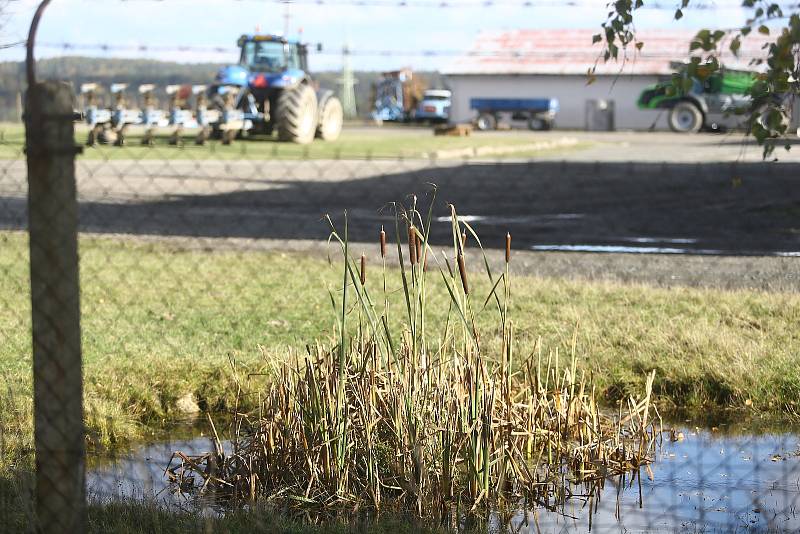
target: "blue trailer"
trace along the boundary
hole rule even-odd
[[[509,116],[511,120],[525,120],[530,130],[548,130],[553,127],[556,115],[559,110],[559,101],[554,98],[532,98],[528,99],[508,98],[472,98],[470,102],[470,108],[478,113],[474,123],[478,130],[493,130],[497,128],[498,120],[503,116]]]

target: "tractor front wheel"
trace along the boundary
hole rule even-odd
[[[343,122],[343,109],[341,103],[338,98],[331,96],[323,101],[320,112],[319,123],[315,135],[325,141],[335,141],[339,137],[342,130]]]
[[[304,144],[310,143],[314,138],[317,125],[317,102],[316,95],[313,89],[307,85],[301,85],[293,89],[285,89],[278,98],[276,114],[276,122],[279,140]]]

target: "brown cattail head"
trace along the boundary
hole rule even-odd
[[[411,226],[409,229],[408,239],[409,249],[409,254],[410,262],[413,267],[417,262],[417,253],[416,234],[415,227]]]
[[[380,233],[380,243],[381,257],[384,258],[386,257],[386,234],[382,226]]]
[[[510,233],[507,233],[506,238],[505,259],[506,263],[510,263],[511,251],[511,237]]]
[[[364,253],[363,252],[361,256],[360,273],[360,281],[362,286],[364,286],[366,282],[366,257]]]
[[[460,276],[462,283],[463,288],[466,295],[469,295],[469,289],[466,270],[465,266],[465,262],[463,254],[459,253],[457,260],[459,271]]]

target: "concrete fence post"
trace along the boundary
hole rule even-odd
[[[43,533],[84,532],[86,528],[85,477],[85,451],[83,413],[77,229],[78,211],[76,193],[73,112],[73,96],[71,88],[65,83],[49,81],[32,85],[27,91],[25,119],[28,180],[28,203],[32,316],[36,474],[36,497],[37,531]]]

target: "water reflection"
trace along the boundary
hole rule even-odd
[[[589,532],[589,508],[593,532],[800,532],[800,460],[797,455],[800,444],[800,436],[794,434],[721,436],[708,431],[692,431],[683,429],[684,441],[665,441],[652,467],[652,478],[642,469],[641,476],[622,480],[608,480],[604,488],[593,500],[574,500],[564,509],[565,515],[540,510],[514,516],[509,530],[516,532]]]
[[[694,249],[659,246],[637,246],[576,244],[574,245],[536,245],[529,247],[535,251],[588,252],[642,254],[686,254],[711,255],[721,255],[725,253],[724,251],[715,249]]]
[[[168,507],[184,508],[193,504],[185,497],[174,491],[165,475],[165,471],[173,454],[177,451],[182,451],[188,454],[200,454],[214,449],[211,440],[207,437],[195,437],[195,438],[164,441],[146,445],[127,453],[116,456],[97,456],[91,459],[90,464],[95,464],[87,471],[87,493],[92,500],[103,502],[128,499],[153,500]]]
[[[624,478],[607,480],[601,489],[592,496],[572,498],[559,513],[542,510],[515,513],[511,518],[491,517],[488,527],[491,532],[547,533],[581,532],[800,532],[800,434],[724,435],[719,432],[683,428],[681,441],[672,441],[666,437],[650,469]],[[186,498],[171,492],[164,471],[173,452],[180,450],[188,454],[200,454],[214,449],[208,437],[148,445],[97,466],[89,472],[87,482],[90,493],[95,499],[152,498],[166,505],[184,507],[190,505]],[[574,486],[575,493],[585,493],[580,486]]]

